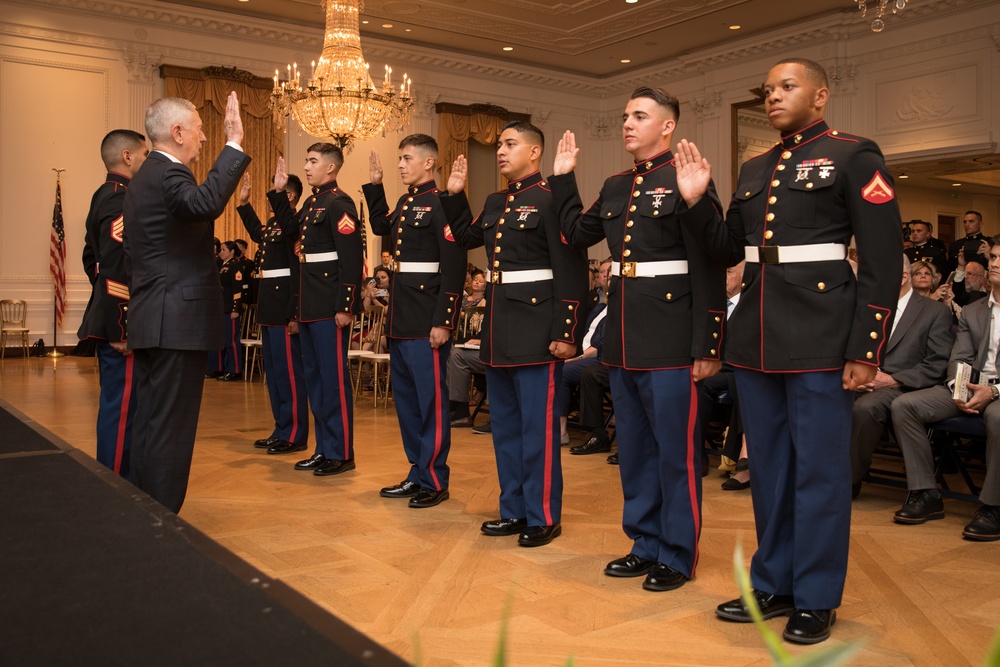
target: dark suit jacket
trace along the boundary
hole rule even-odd
[[[990,308],[989,299],[980,299],[963,309],[959,322],[958,330],[948,366],[948,378],[953,377],[956,365],[960,362],[971,363],[976,370],[982,371],[987,357],[989,342]]]
[[[225,341],[220,315],[223,310],[220,281],[214,255],[213,234],[214,221],[223,211],[251,160],[246,154],[227,145],[220,154],[203,184],[199,186],[190,170],[157,151],[152,151],[132,180],[124,202],[125,246],[130,275],[129,345],[131,349],[158,348],[181,350],[203,350],[220,349]]]
[[[952,332],[952,319],[950,309],[942,303],[913,293],[907,306],[900,316],[889,340],[882,370],[893,377],[907,391],[930,387],[943,381],[954,339]]]

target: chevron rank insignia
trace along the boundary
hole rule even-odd
[[[443,231],[445,239],[451,242],[456,242],[449,224],[446,225]]]
[[[123,232],[124,230],[123,215],[119,215],[116,219],[112,221],[110,231],[112,239],[120,243],[123,243]]]
[[[862,197],[871,204],[881,204],[889,202],[894,199],[894,192],[880,173],[876,171],[872,179],[862,190]]]
[[[337,224],[337,228],[340,233],[346,235],[351,234],[355,231],[356,227],[354,220],[352,219],[345,213]]]

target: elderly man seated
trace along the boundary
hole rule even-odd
[[[889,417],[891,403],[905,393],[940,385],[944,380],[953,343],[951,311],[943,303],[918,295],[911,289],[910,262],[904,254],[898,305],[889,338],[884,362],[872,382],[859,388],[853,407],[851,449],[853,496],[857,496]]]
[[[980,375],[978,383],[968,383],[969,395],[966,401],[953,400],[952,387],[943,384],[902,395],[892,403],[891,412],[896,435],[905,460],[909,493],[905,504],[894,516],[896,523],[919,524],[944,517],[943,501],[936,487],[933,457],[926,429],[927,424],[963,414],[982,415],[987,435],[986,454],[986,475],[980,495],[981,506],[963,532],[965,538],[978,541],[1000,541],[1000,400],[998,349],[1000,345],[1000,308],[995,305],[1000,297],[1000,236],[993,239],[989,254],[989,280],[992,290],[988,298],[978,300],[963,309],[948,368],[948,377],[952,379],[958,362],[970,363]]]

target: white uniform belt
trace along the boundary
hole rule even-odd
[[[394,271],[401,273],[438,273],[441,265],[437,262],[396,262]]]
[[[684,260],[672,260],[670,261],[626,262],[612,262],[612,275],[622,277],[634,278],[643,277],[653,277],[665,275],[682,275],[688,273],[688,262]]]
[[[300,254],[299,259],[300,263],[312,263],[334,261],[338,260],[338,254],[335,250],[334,252],[314,253],[305,254],[305,253]]]
[[[534,270],[502,271],[487,271],[487,281],[493,284],[505,284],[526,283],[553,279],[553,271],[550,269],[538,269]]]
[[[291,272],[289,268],[285,268],[281,269],[262,269],[259,276],[263,279],[285,277],[290,276]]]
[[[847,250],[845,244],[826,243],[824,244],[815,244],[788,246],[749,246],[745,248],[745,258],[748,263],[774,264],[844,260],[847,256]]]

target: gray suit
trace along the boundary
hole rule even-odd
[[[859,484],[870,466],[873,452],[879,441],[888,418],[892,402],[904,393],[929,387],[943,382],[954,338],[951,329],[952,319],[950,309],[940,302],[912,293],[905,309],[900,315],[888,342],[883,371],[891,376],[900,386],[879,388],[869,393],[858,394],[853,406],[851,448],[852,480],[855,485]]]
[[[220,154],[203,184],[199,186],[189,168],[173,161],[160,152],[152,152],[132,180],[124,204],[126,266],[130,273],[129,347],[135,351],[138,394],[131,458],[131,481],[169,509],[179,512],[185,496],[201,402],[206,351],[223,347],[221,285],[213,251],[213,222],[223,211],[251,160],[245,153],[227,145]]]
[[[936,486],[932,453],[926,434],[926,424],[964,414],[953,402],[949,388],[942,384],[904,395],[892,403],[891,412],[896,435],[905,460],[908,488],[912,490],[929,489]],[[983,370],[988,353],[990,326],[990,299],[980,299],[963,309],[948,368],[948,377],[952,376],[958,362],[970,363],[978,370]],[[987,473],[979,499],[986,505],[1000,505],[1000,400],[987,405],[982,412],[987,433],[986,461]]]

